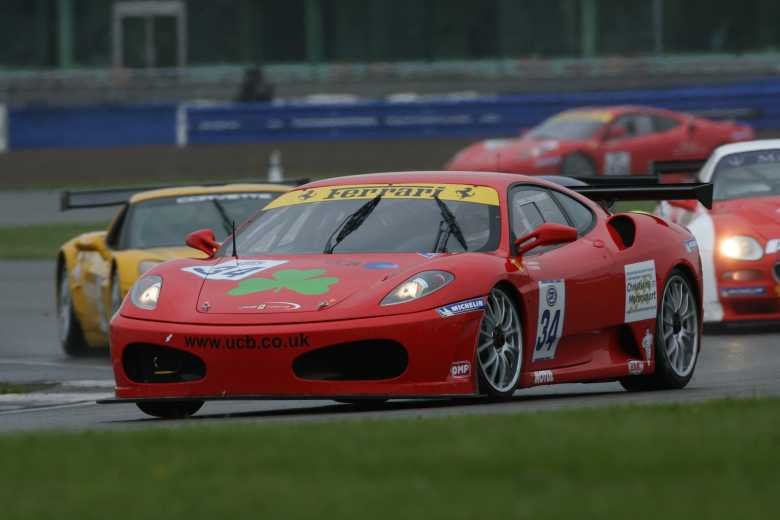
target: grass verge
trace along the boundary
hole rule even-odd
[[[54,259],[60,246],[65,242],[79,234],[89,231],[102,230],[107,228],[107,223],[59,223],[55,224],[47,224],[11,227],[0,227],[0,242],[3,246],[0,250],[0,259]]]
[[[4,382],[0,382],[0,395],[11,394],[19,394],[28,393],[49,388],[54,385],[48,384],[17,384]]]
[[[780,399],[711,401],[703,404],[622,407],[508,415],[282,424],[239,424],[139,431],[26,434],[0,436],[3,469],[0,473],[0,503],[4,503],[4,518],[143,518],[163,515],[167,518],[355,518],[388,519],[519,518],[670,519],[681,518],[772,518],[780,486],[777,469],[780,455]]]

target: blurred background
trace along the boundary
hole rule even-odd
[[[151,179],[220,179],[265,176],[271,152],[279,149],[287,176],[316,176],[382,170],[440,168],[454,152],[475,139],[514,135],[563,109],[590,104],[639,103],[681,110],[737,109],[763,136],[780,127],[778,55],[780,3],[773,0],[393,0],[170,0],[166,1],[0,0],[0,186],[13,187],[141,182]]]

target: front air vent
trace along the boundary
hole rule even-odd
[[[177,349],[150,344],[136,343],[126,347],[122,357],[123,367],[125,372],[130,380],[137,383],[168,383],[196,381],[205,377],[206,371],[205,363],[195,355]]]
[[[408,362],[408,356],[404,347],[398,342],[387,340],[367,340],[333,345],[305,353],[298,357],[293,364],[293,370],[296,376],[302,379],[313,380],[346,381],[377,380],[390,379],[400,376],[406,369]]]

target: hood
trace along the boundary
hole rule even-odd
[[[383,294],[389,292],[408,277],[420,271],[431,256],[417,253],[397,254],[372,253],[368,254],[298,255],[282,256],[276,255],[245,259],[221,258],[210,265],[198,265],[181,269],[194,277],[202,278],[202,285],[198,296],[196,309],[199,313],[218,314],[274,314],[314,312],[332,308],[349,299],[360,299],[360,296]]]
[[[528,136],[512,139],[492,139],[479,142],[464,149],[453,158],[447,166],[448,170],[472,171],[476,170],[499,171],[508,167],[515,168],[525,163],[532,165],[535,161],[558,156],[566,153],[573,147],[579,145],[581,141],[563,141],[552,139],[538,139]]]
[[[719,233],[736,233],[757,235],[764,240],[780,238],[780,196],[761,197],[715,202],[712,214],[717,223]]]

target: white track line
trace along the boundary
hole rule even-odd
[[[89,365],[77,363],[67,362],[37,361],[10,358],[0,358],[0,364],[13,364],[25,366],[45,366],[52,367],[75,368],[102,369],[111,369],[111,365]]]
[[[112,379],[103,379],[101,380],[81,380],[65,381],[58,383],[60,387],[85,388],[104,388],[113,390],[115,386],[115,381]]]

